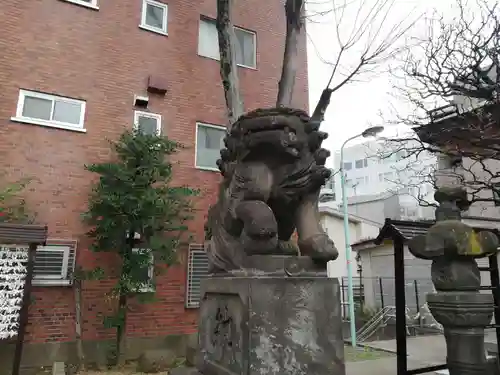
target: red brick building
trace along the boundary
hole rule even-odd
[[[176,155],[175,183],[201,189],[203,195],[196,202],[198,213],[190,227],[196,243],[203,243],[203,226],[208,207],[215,199],[219,175],[214,168],[223,128],[227,124],[222,87],[220,83],[216,33],[214,23],[216,2],[212,0],[132,0],[122,1],[100,0],[3,0],[0,15],[1,38],[0,83],[2,90],[0,105],[0,158],[3,183],[25,177],[37,178],[30,185],[26,196],[29,207],[38,213],[37,222],[48,224],[50,237],[47,248],[40,249],[35,268],[35,299],[30,308],[27,344],[25,348],[25,364],[40,364],[74,357],[77,334],[77,293],[71,276],[76,266],[91,269],[98,265],[112,272],[115,260],[111,254],[96,254],[88,250],[89,243],[81,219],[91,184],[96,177],[84,170],[84,164],[105,160],[111,155],[107,139],[115,139],[126,129],[138,124],[146,131],[157,131],[189,147]],[[258,0],[235,3],[234,19],[240,44],[238,59],[243,98],[246,110],[275,105],[284,45],[285,23],[283,1]],[[131,304],[126,336],[137,339],[135,346],[143,348],[169,335],[176,337],[195,332],[197,315],[195,295],[187,302],[186,290],[188,249],[179,249],[180,263],[156,279],[157,302],[145,304]],[[83,281],[81,295],[81,337],[91,358],[99,345],[86,345],[113,337],[114,331],[105,329],[102,321],[112,308],[105,296],[116,281]],[[307,72],[304,37],[300,45],[300,59],[293,105],[307,109]]]

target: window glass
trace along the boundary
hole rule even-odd
[[[197,140],[196,148],[197,146],[196,167],[218,169],[216,162],[220,157],[220,150],[225,146],[223,141],[226,134],[226,130],[217,128],[200,125],[198,125]]]
[[[148,3],[147,2],[146,8],[145,23],[149,26],[160,29],[164,29],[164,16],[165,8]]]
[[[23,117],[35,118],[37,119],[50,120],[52,105],[52,101],[46,99],[34,97],[26,96],[24,100],[24,104],[22,114]]]

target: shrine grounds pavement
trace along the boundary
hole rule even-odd
[[[445,363],[446,353],[446,347],[443,335],[431,335],[427,336],[409,337],[407,340],[408,364],[408,369],[412,369],[436,365],[441,365]],[[382,358],[358,361],[346,362],[346,375],[396,375],[396,356],[394,354]],[[364,343],[365,345],[372,348],[394,353],[396,352],[396,340],[385,340]],[[485,342],[496,343],[496,339],[494,331],[486,332]]]

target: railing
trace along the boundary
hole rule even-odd
[[[380,310],[356,332],[357,342],[363,342],[370,338],[378,329],[386,326],[392,320],[394,321],[396,317],[396,311],[395,306],[387,306]],[[443,328],[433,317],[428,308],[427,304],[424,304],[420,309],[423,313],[418,312],[416,315],[412,316],[409,308],[406,306],[405,314],[407,325],[406,324],[407,335],[410,336],[414,335],[416,330],[420,328],[412,323],[421,318],[426,320],[430,318],[430,322],[425,322],[425,328],[435,329],[442,334]],[[410,327],[413,331],[413,335]]]
[[[381,327],[386,325],[388,321],[394,317],[395,311],[395,306],[386,306],[380,310],[356,332],[357,340],[359,342],[365,341],[369,338]]]

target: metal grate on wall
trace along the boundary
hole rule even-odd
[[[203,245],[201,244],[190,244],[188,251],[188,264],[186,288],[186,298],[185,302],[186,308],[198,308],[199,306],[201,294],[201,282],[208,274],[209,265],[208,258]]]
[[[75,266],[77,240],[53,239],[47,239],[47,246],[38,246],[35,254],[34,265],[34,272],[33,285],[54,286],[58,286],[71,285],[73,281],[73,277]]]

